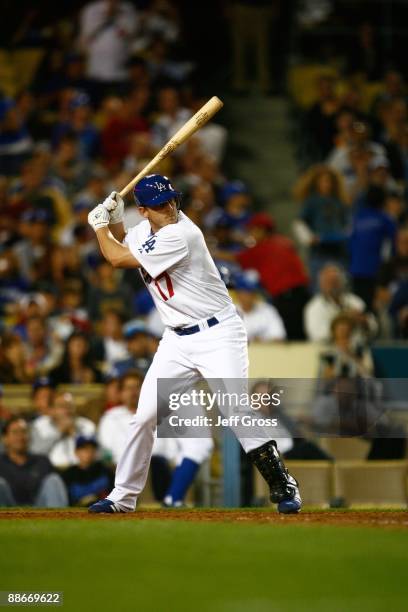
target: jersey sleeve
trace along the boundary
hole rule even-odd
[[[186,241],[179,231],[174,231],[173,228],[165,229],[149,237],[143,242],[140,241],[136,232],[128,231],[125,241],[132,254],[152,278],[157,278],[158,276],[184,259],[188,256],[188,246]]]

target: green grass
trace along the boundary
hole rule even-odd
[[[408,531],[375,528],[337,527],[310,525],[266,525],[148,520],[122,521],[109,520],[93,521],[78,520],[74,517],[66,520],[1,520],[0,525],[0,590],[64,590],[64,610],[80,611],[201,612],[338,612],[382,612],[387,608],[397,612],[407,610],[408,592],[407,568]]]

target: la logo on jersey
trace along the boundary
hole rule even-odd
[[[156,241],[156,237],[151,235],[145,243],[143,243],[141,249],[139,249],[139,252],[142,252],[142,248],[146,253],[148,253],[154,250]]]

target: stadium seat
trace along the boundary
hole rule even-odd
[[[408,461],[403,460],[399,461],[339,461],[334,466],[336,495],[345,499],[347,505],[368,506],[406,506],[408,501],[407,479],[408,473]]]
[[[326,505],[334,495],[333,480],[333,464],[329,461],[287,461],[286,464],[290,472],[301,484],[301,493],[304,505]]]
[[[300,481],[302,499],[305,505],[316,506],[324,506],[329,504],[330,500],[334,495],[333,480],[333,464],[328,461],[287,461],[286,464],[291,474]],[[260,500],[263,499],[269,500],[269,489],[266,483],[256,469],[255,474],[255,497]]]
[[[360,438],[352,437],[354,438],[333,437],[321,439],[319,442],[324,449],[336,460],[363,460],[366,458],[369,451],[370,443],[367,441]]]

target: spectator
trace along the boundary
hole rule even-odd
[[[317,162],[322,161],[327,157],[334,144],[336,115],[340,107],[339,100],[335,92],[336,80],[331,76],[325,75],[320,77],[317,84],[318,88],[318,99],[308,112],[304,122],[308,133],[310,159]]]
[[[61,137],[57,146],[51,167],[52,176],[60,180],[68,197],[71,197],[85,186],[91,171],[90,166],[82,157],[80,153],[80,140],[75,134],[68,132]]]
[[[54,401],[55,391],[55,386],[51,379],[48,377],[43,376],[35,380],[32,387],[32,408],[35,417],[41,416],[45,415],[45,416],[49,415]]]
[[[221,163],[223,159],[227,142],[227,132],[226,128],[213,122],[209,122],[202,127],[196,134],[195,136],[198,140],[201,151],[206,155],[215,159],[217,163]],[[192,110],[195,114],[205,103],[206,99],[202,98],[197,98],[193,101]]]
[[[3,428],[3,441],[6,452],[0,455],[0,506],[21,506],[26,505],[40,507],[60,508],[69,505],[65,487],[60,477],[54,470],[47,457],[41,455],[33,454],[28,451],[29,441],[29,432],[27,422],[18,416],[14,416],[7,421]]]
[[[302,263],[291,240],[277,233],[273,219],[267,213],[257,213],[250,220],[246,226],[255,245],[236,254],[226,254],[222,255],[228,260],[237,260],[244,270],[253,269],[258,272],[261,284],[267,293],[273,300],[274,304],[283,320],[289,340],[299,340],[304,338],[303,321],[303,308],[308,299],[308,279]]]
[[[24,236],[23,240],[19,241],[14,247],[14,254],[18,261],[21,275],[29,285],[34,286],[39,282],[49,280],[52,276],[52,265],[54,249],[51,239],[49,225],[51,220],[49,214],[46,210],[40,208],[26,211],[21,219],[24,225],[21,229]]]
[[[326,264],[319,273],[319,284],[320,292],[316,295],[306,304],[304,312],[304,322],[307,339],[314,342],[329,342],[331,335],[331,324],[336,317],[341,314],[347,314],[354,322],[354,330],[358,335],[360,340],[365,341],[372,339],[377,331],[377,324],[374,316],[366,311],[366,306],[363,300],[356,295],[347,291],[345,275],[342,269],[332,264]]]
[[[53,465],[59,468],[65,468],[77,462],[77,458],[75,454],[75,440],[78,435],[93,436],[95,432],[95,424],[87,418],[76,416],[75,411],[75,405],[71,393],[61,392],[56,394],[48,415],[41,416],[34,420],[31,427],[31,451],[47,455]]]
[[[376,294],[375,299],[376,311],[384,312],[389,306],[393,295],[398,289],[408,278],[408,228],[403,227],[398,231],[396,241],[396,253],[390,260],[382,264],[377,280]]]
[[[243,321],[247,332],[248,342],[262,342],[281,341],[286,339],[286,331],[282,320],[276,308],[262,300],[260,293],[260,288],[257,281],[251,278],[248,273],[235,279],[234,287],[238,307],[241,312]]]
[[[120,106],[120,111],[111,115],[106,122],[101,135],[102,151],[104,163],[109,169],[118,169],[120,165],[131,152],[132,137],[135,135],[141,135],[147,138],[150,144],[149,131],[149,124],[145,116],[150,94],[150,88],[141,86],[133,90],[122,102]]]
[[[101,336],[97,339],[97,343],[95,348],[98,361],[104,362],[105,373],[112,372],[115,362],[123,360],[129,357],[125,341],[123,335],[123,322],[122,318],[118,312],[114,310],[107,310],[104,314],[101,323]]]
[[[177,132],[191,116],[191,111],[181,106],[179,93],[175,87],[167,86],[160,89],[158,96],[158,115],[153,125],[153,142],[159,149]]]
[[[237,233],[243,233],[244,227],[249,220],[251,216],[249,209],[251,205],[251,198],[247,186],[241,181],[233,181],[225,184],[221,192],[221,198],[225,204],[219,218],[215,220],[216,226],[219,221],[223,223],[228,223],[233,230]]]
[[[75,331],[68,339],[66,344],[63,358],[61,364],[51,372],[51,376],[55,384],[89,384],[101,381],[101,377],[94,364],[91,353],[90,343],[88,338],[83,332]]]
[[[66,120],[56,124],[53,135],[53,142],[55,147],[59,146],[62,139],[67,137],[67,135],[72,135],[77,139],[79,160],[86,162],[97,155],[99,143],[99,136],[98,131],[92,123],[91,116],[90,98],[85,92],[75,92],[69,104],[69,114]]]
[[[347,68],[351,75],[359,75],[364,77],[368,82],[379,81],[382,73],[382,53],[380,36],[377,35],[375,28],[372,23],[365,21],[359,25],[356,37],[348,52],[348,64]]]
[[[104,405],[103,410],[104,412],[120,404],[120,385],[119,378],[115,376],[110,376],[106,381],[104,387]]]
[[[11,384],[27,383],[29,380],[29,373],[26,366],[24,345],[19,335],[6,331],[0,336],[0,383]]]
[[[141,52],[145,51],[157,36],[169,43],[175,43],[178,39],[180,27],[178,21],[177,7],[167,0],[153,0],[146,8],[141,16],[140,25],[136,39],[133,45],[134,51]]]
[[[11,418],[11,414],[8,410],[4,404],[3,399],[4,395],[3,388],[0,384],[0,431],[3,431],[3,428],[7,420]],[[1,438],[0,440],[0,454],[4,449]]]
[[[146,66],[152,82],[156,84],[162,82],[170,82],[180,84],[186,80],[194,67],[193,63],[189,61],[182,61],[169,58],[171,50],[167,42],[158,35],[152,41],[146,53]]]
[[[68,491],[70,506],[76,506],[87,507],[98,500],[106,497],[113,485],[113,474],[102,461],[97,460],[97,455],[98,445],[96,439],[92,437],[79,436],[76,440],[75,445],[75,452],[77,459],[77,464],[70,467],[62,473],[63,478]]]
[[[349,212],[346,207],[347,197],[340,175],[326,166],[312,167],[295,189],[297,198],[302,202],[302,208],[295,226],[295,231],[300,242],[308,248],[309,270],[311,277],[312,288],[315,292],[317,286],[317,277],[322,267],[330,261],[343,265],[346,265],[346,241],[348,228]]]
[[[100,260],[97,265],[95,272],[94,279],[89,289],[87,304],[90,319],[96,321],[101,320],[106,312],[114,310],[124,318],[129,318],[132,313],[131,309],[132,303],[132,292],[130,288],[126,283],[122,282],[120,271],[116,270],[108,263],[104,260]]]
[[[348,316],[340,315],[332,322],[333,348],[322,354],[321,377],[318,395],[313,404],[313,416],[316,428],[321,432],[343,436],[362,436],[371,440],[371,446],[367,459],[400,459],[405,455],[406,440],[401,437],[401,430],[391,422],[384,412],[381,396],[381,385],[372,378],[373,364],[369,351],[357,346],[353,348],[353,322]]]
[[[121,377],[130,370],[137,370],[145,374],[150,366],[151,360],[149,355],[148,344],[149,333],[146,325],[144,321],[135,319],[127,323],[124,327],[124,336],[127,342],[127,349],[129,356],[127,359],[115,362],[114,367],[115,375]]]
[[[334,148],[330,153],[327,159],[327,164],[334,170],[341,174],[344,180],[347,195],[349,201],[353,201],[360,193],[366,189],[370,179],[370,163],[375,165],[378,159],[385,160],[387,154],[384,146],[376,142],[371,139],[371,131],[367,123],[363,121],[354,121],[347,139],[341,145]]]
[[[8,176],[12,176],[17,174],[21,164],[30,154],[33,144],[30,136],[20,116],[14,100],[3,98],[0,102],[0,174]]]
[[[25,364],[26,370],[30,378],[33,379],[37,376],[47,375],[56,365],[60,361],[62,353],[62,346],[54,336],[54,338],[49,334],[45,320],[39,316],[33,316],[27,320],[26,327],[25,356]]]
[[[383,103],[388,103],[388,102],[405,96],[405,85],[403,77],[396,69],[388,69],[383,78],[384,91],[379,94],[375,100],[373,106],[373,114],[377,114],[376,113]]]
[[[350,241],[350,271],[353,281],[353,289],[356,294],[363,299],[369,309],[372,307],[376,280],[381,264],[384,260],[383,251],[388,248],[389,253],[393,250],[396,232],[396,224],[383,210],[385,198],[384,190],[379,187],[371,186],[364,197],[357,203],[352,222],[352,231]]]
[[[121,404],[111,408],[101,417],[98,427],[98,440],[105,457],[109,459],[112,463],[117,464],[119,458],[123,450],[126,440],[128,428],[128,423],[136,411],[138,401],[143,378],[142,374],[136,371],[129,371],[120,378],[120,388]]]
[[[135,33],[138,21],[138,15],[130,2],[124,2],[120,0],[98,0],[87,4],[82,10],[80,17],[80,23],[79,44],[86,57],[87,63],[87,77],[92,80],[95,100],[99,100],[102,93],[110,89],[117,92],[127,79],[126,65],[130,52],[130,41]]]

